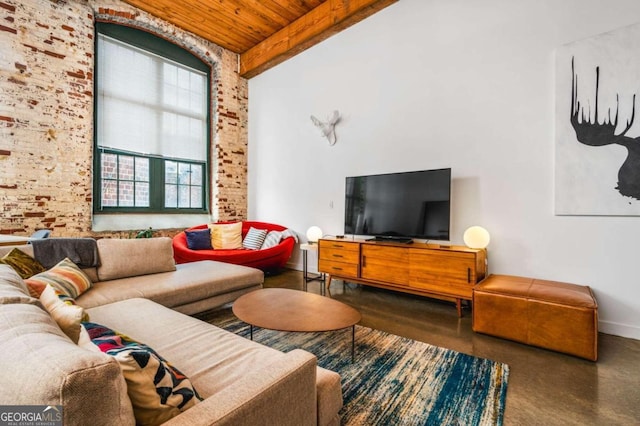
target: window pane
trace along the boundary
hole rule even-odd
[[[149,207],[149,184],[145,182],[137,182],[135,186],[135,207]]]
[[[102,179],[116,179],[117,175],[117,156],[114,154],[101,153],[101,159]]]
[[[178,67],[177,83],[179,88],[182,89],[189,89],[190,85],[190,73],[185,69],[181,67],[179,69]]]
[[[99,102],[98,135],[98,143],[100,147],[131,152],[150,153],[157,153],[156,140],[160,137],[158,125],[160,118],[156,109],[145,103],[146,99],[137,102],[103,96]]]
[[[106,206],[109,207],[113,206],[117,206],[117,182],[110,180],[102,180],[102,197],[101,202],[102,206]]]
[[[190,206],[190,187],[188,186],[179,186],[178,189],[178,207],[181,208],[189,208]]]
[[[119,180],[133,180],[134,174],[134,157],[120,155],[118,161],[119,159],[118,176]]]
[[[165,183],[170,184],[177,184],[178,182],[177,175],[178,167],[178,163],[173,161],[165,161]]]
[[[180,88],[179,90],[178,88],[178,103],[177,103],[181,110],[182,109],[189,109],[190,105],[190,94],[189,90]]]
[[[202,172],[203,168],[202,165],[198,165],[192,164],[191,167],[191,184],[193,185],[197,185],[202,186],[203,184],[203,176]]]
[[[177,68],[175,65],[168,63],[163,63],[163,77],[164,81],[163,90],[163,100],[164,104],[169,105],[175,105],[177,102]]]
[[[186,163],[178,163],[178,184],[181,185],[186,185],[190,184],[191,180],[190,176],[191,174],[191,169],[190,164]]]
[[[190,207],[193,208],[202,208],[202,188],[199,186],[192,186],[191,189],[191,203]]]
[[[118,187],[119,187],[118,200],[118,206],[134,206],[134,183],[130,181],[120,181]]]
[[[165,185],[165,208],[174,208],[178,207],[178,201],[177,203],[178,195],[178,189],[177,185]]]
[[[135,180],[140,182],[149,182],[149,158],[135,157]]]

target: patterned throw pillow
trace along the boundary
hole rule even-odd
[[[0,263],[2,263],[10,266],[24,279],[28,278],[34,275],[45,271],[47,269],[35,259],[29,255],[14,247],[10,252],[0,259]]]
[[[209,228],[198,230],[185,231],[187,246],[190,250],[201,250],[212,249],[211,238],[211,233]]]
[[[127,384],[127,391],[132,403],[137,424],[159,424],[167,421],[181,412],[195,405],[201,399],[188,378],[148,346],[138,342],[125,335],[116,332],[104,326],[93,323],[87,322],[82,324],[87,331],[93,345],[95,345],[103,352],[114,357],[119,362]]]
[[[243,241],[243,248],[251,250],[258,250],[261,248],[264,241],[267,235],[267,230],[257,229],[251,226],[245,237]]]
[[[46,285],[39,298],[41,302],[63,332],[75,343],[77,343],[80,335],[82,321],[88,321],[88,316],[82,307],[75,305],[75,301],[67,297],[50,285]]]
[[[211,230],[211,241],[214,249],[242,249],[242,222],[235,222],[237,223],[221,224],[208,224],[208,228]]]
[[[86,291],[91,287],[92,283],[85,273],[76,265],[67,258],[65,259],[49,270],[33,276],[25,281],[29,288],[30,294],[34,297],[39,297],[47,284],[52,286],[64,294],[74,299]]]
[[[267,235],[261,247],[263,250],[268,248],[273,247],[279,244],[281,240],[282,236],[282,232],[278,231],[270,231]]]

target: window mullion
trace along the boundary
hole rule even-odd
[[[120,156],[119,154],[116,158],[116,173],[115,177],[116,189],[116,206],[120,208],[120,171],[121,163]]]
[[[164,181],[163,177],[164,169],[163,164],[164,160],[157,158],[150,158],[150,171],[149,175],[150,183],[150,207],[154,210],[162,210],[164,207]]]

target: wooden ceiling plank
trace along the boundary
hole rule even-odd
[[[194,27],[187,18],[182,18],[176,15],[171,18],[171,23],[204,39],[212,42],[228,50],[238,53],[250,46],[254,45],[259,40],[254,37],[249,38],[236,31],[234,26],[218,22],[214,24],[204,23]]]
[[[272,8],[284,16],[288,17],[290,23],[292,22],[315,8],[327,0],[268,0],[266,6]]]
[[[327,0],[289,25],[240,55],[240,74],[246,78],[250,78],[278,64],[329,37],[394,3],[399,0]]]
[[[274,7],[275,3],[271,1],[261,0],[243,0],[244,6],[246,10],[250,10],[252,14],[263,19],[264,21],[269,22],[271,27],[278,30],[290,24],[294,20],[304,13],[296,14],[292,14],[291,11],[286,8],[282,8]]]
[[[208,17],[197,25],[193,25],[193,19],[187,14],[174,12],[171,17],[166,20],[182,27],[191,27],[190,31],[208,40],[214,41],[216,39],[226,39],[233,40],[241,45],[247,45],[251,46],[265,38],[268,34],[259,34],[254,31],[246,30],[233,21],[223,16]]]
[[[144,0],[124,0],[129,4],[155,16],[172,23],[180,27],[237,53],[244,51],[275,32],[283,26],[279,23],[270,22],[265,25],[265,19],[256,19],[250,8],[243,9],[248,13],[236,13],[237,9],[231,9],[226,1],[223,8],[217,6],[221,3],[211,2],[177,2],[170,0],[161,0],[155,1],[150,4]]]
[[[259,36],[261,40],[287,25],[290,21],[283,18],[279,15],[272,12],[258,1],[254,0],[249,0],[233,1],[227,0],[216,4],[216,9],[203,3],[200,4],[200,8],[204,7],[203,13],[208,18],[215,10],[221,21],[235,25],[237,31],[241,31],[248,34],[253,34]]]

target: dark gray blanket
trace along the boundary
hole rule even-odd
[[[35,259],[48,269],[54,266],[61,261],[68,258],[81,268],[94,267],[99,265],[99,261],[96,240],[92,238],[46,238],[48,239],[31,240],[33,247]]]

